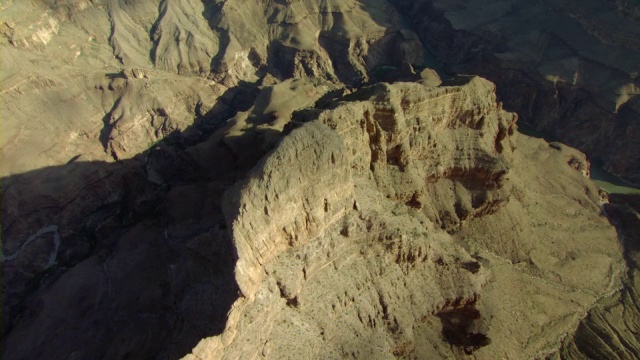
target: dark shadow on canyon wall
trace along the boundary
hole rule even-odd
[[[176,359],[188,354],[201,339],[219,334],[224,330],[228,311],[239,295],[233,272],[236,255],[221,208],[222,193],[244,175],[247,168],[237,169],[235,155],[212,135],[237,111],[252,103],[257,91],[254,84],[243,83],[224,94],[218,105],[182,133],[173,133],[134,158],[113,163],[99,162],[82,162],[81,156],[75,156],[65,165],[49,167],[2,178],[2,359]]]
[[[480,312],[476,307],[474,302],[460,306],[457,306],[438,312],[437,315],[440,319],[442,327],[442,336],[449,344],[463,350],[466,355],[470,355],[476,350],[487,345],[491,344],[491,339],[481,331],[482,316]]]
[[[640,294],[637,290],[638,276],[640,276],[640,195],[616,194],[610,194],[610,203],[604,205],[605,212],[611,223],[617,230],[627,268],[626,275],[622,279],[622,288],[610,295],[600,300],[600,306],[593,307],[579,325],[572,336],[564,341],[560,353],[562,358],[586,358],[590,359],[631,358],[637,358],[640,353],[640,345],[626,334],[635,334],[640,326]]]
[[[604,205],[605,213],[609,219],[612,225],[616,227],[622,248],[625,261],[630,269],[640,269],[640,195],[628,194],[609,194],[609,203]]]
[[[533,67],[525,61],[507,60],[503,58],[518,51],[509,32],[493,34],[489,31],[482,32],[475,29],[456,29],[448,19],[443,8],[453,11],[453,7],[443,3],[436,7],[433,0],[391,0],[397,9],[405,16],[411,27],[443,65],[443,72],[448,75],[459,74],[472,74],[481,76],[495,83],[498,100],[503,103],[506,110],[518,113],[520,123],[524,122],[587,154],[590,159],[603,164],[606,170],[619,176],[633,184],[640,184],[640,158],[636,155],[639,151],[640,134],[637,130],[640,123],[639,109],[640,95],[631,96],[624,104],[618,106],[610,98],[612,91],[592,85],[577,83],[571,80],[555,81],[548,80],[558,74],[542,70],[539,58]],[[581,6],[575,9],[555,2],[545,2],[540,5],[559,27],[546,29],[539,20],[532,22],[535,29],[545,33],[547,40],[544,60],[551,63],[555,56],[566,59],[580,59],[583,65],[579,70],[581,76],[607,76],[611,82],[606,85],[629,83],[639,84],[638,79],[594,58],[582,56],[576,46],[563,38],[563,33],[576,32],[575,43],[585,41],[604,52],[628,51],[635,58],[639,56],[638,47],[623,45],[624,41],[615,44],[600,40],[590,32],[588,26],[579,24],[570,14],[584,12]],[[503,18],[492,19],[495,24],[518,24],[517,20],[536,15],[525,13],[524,6],[535,2],[525,2],[513,5]],[[607,20],[614,18],[615,2],[598,1],[611,16]],[[588,9],[596,0],[579,4]],[[523,24],[518,29],[524,33],[528,24]],[[620,14],[619,21],[631,21]],[[606,26],[614,35],[618,29]],[[460,5],[459,11],[466,9],[464,5]],[[638,71],[637,64],[631,73]],[[511,17],[514,13],[521,17]]]

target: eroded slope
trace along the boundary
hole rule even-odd
[[[578,1],[565,0],[559,1],[486,1],[482,0],[446,1],[431,0],[421,1],[394,0],[393,2],[408,19],[427,47],[439,58],[444,69],[449,72],[478,74],[496,83],[500,99],[510,111],[517,112],[524,121],[585,152],[591,158],[604,164],[607,170],[636,182],[640,181],[639,139],[637,130],[640,118],[638,103],[640,88],[638,73],[640,69],[640,23],[637,15],[639,6],[630,1],[610,1],[600,0]]]
[[[584,175],[588,166],[584,156],[569,148],[515,135],[515,116],[502,110],[496,103],[493,84],[478,78],[460,78],[435,89],[415,83],[379,84],[350,94],[325,109],[308,109],[297,118],[302,122],[248,174],[248,178],[226,193],[225,212],[238,254],[235,275],[243,295],[232,307],[226,329],[220,336],[204,340],[194,349],[193,358],[332,358],[459,357],[473,352],[477,358],[494,358],[496,352],[523,358],[543,356],[560,346],[560,340],[574,329],[587,310],[602,297],[618,289],[623,266],[615,231],[599,211],[597,190]]]
[[[258,1],[249,6],[239,1],[161,0],[137,1],[114,0],[53,2],[41,0],[3,2],[1,15],[2,89],[2,175],[7,176],[47,166],[61,165],[72,159],[83,161],[125,159],[133,157],[172,132],[183,132],[196,121],[208,128],[225,120],[243,105],[231,101],[243,90],[279,80],[313,77],[339,83],[360,84],[369,80],[371,69],[380,64],[422,63],[423,49],[418,37],[409,29],[391,5],[377,1],[354,2],[306,1],[289,3]],[[193,130],[183,135],[188,143],[199,140],[200,131]]]

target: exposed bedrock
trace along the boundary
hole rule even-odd
[[[409,19],[412,28],[421,38],[426,47],[438,57],[445,71],[481,75],[497,84],[499,98],[508,110],[518,113],[522,120],[572,146],[579,148],[595,161],[603,163],[608,170],[636,183],[640,183],[640,142],[639,79],[637,75],[640,70],[640,23],[636,15],[638,6],[626,1],[593,0],[589,1],[481,1],[471,0],[451,2],[435,0],[416,1],[394,0],[393,4]]]
[[[481,78],[463,77],[435,88],[416,83],[376,84],[322,105],[294,113],[291,132],[244,179],[225,193],[225,213],[237,253],[235,276],[243,295],[233,305],[223,334],[202,340],[189,358],[287,357],[330,358],[462,357],[472,353],[479,358],[493,358],[497,352],[527,357],[542,356],[558,348],[565,333],[571,332],[594,302],[618,289],[623,266],[614,230],[599,212],[597,190],[574,165],[578,162],[586,166],[586,158],[575,150],[515,135],[515,116],[501,109],[495,101],[495,86]],[[601,265],[587,278],[577,276],[595,262]],[[571,250],[575,235],[581,239],[583,251]],[[570,178],[566,184],[554,180],[554,173]],[[542,196],[553,200],[543,205],[533,200]],[[534,176],[545,167],[555,170]],[[553,215],[559,205],[567,212]],[[587,223],[566,220],[584,218]],[[518,309],[524,300],[527,310]],[[544,225],[553,223],[554,232]]]
[[[0,153],[2,244],[2,359],[243,358],[465,358],[624,357],[637,351],[637,264],[633,241],[637,223],[637,199],[611,201],[588,179],[589,162],[584,154],[566,145],[530,138],[517,132],[517,116],[585,152],[613,172],[639,182],[637,9],[628,1],[455,1],[381,1],[330,1],[68,0],[10,0],[0,3],[1,106]]]

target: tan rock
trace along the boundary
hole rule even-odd
[[[606,198],[588,179],[589,163],[583,154],[567,146],[516,135],[516,115],[503,110],[497,98],[508,100],[508,106],[594,154],[604,154],[610,170],[631,176],[637,175],[637,132],[632,132],[639,109],[637,74],[637,14],[627,1],[485,2],[473,0],[446,2],[408,1],[222,1],[11,0],[0,3],[1,104],[0,145],[2,188],[2,359],[47,358],[53,359],[186,357],[194,359],[243,358],[460,358],[629,357],[638,348],[637,249],[617,240],[635,238],[638,213],[613,199],[605,214],[623,226],[617,233],[599,206]],[[452,71],[492,75],[501,87],[474,76],[439,77]]]
[[[412,83],[380,84],[354,92],[325,110],[319,109],[318,120],[299,126],[251,171],[248,178],[226,193],[225,210],[238,254],[235,275],[244,296],[231,311],[224,334],[200,342],[191,356],[195,358],[341,358],[394,358],[402,356],[456,358],[472,352],[480,358],[490,358],[498,352],[528,358],[559,348],[562,336],[573,329],[595,301],[618,288],[622,265],[615,232],[599,213],[596,188],[566,161],[579,155],[574,150],[554,150],[541,141],[515,135],[515,116],[502,110],[496,103],[493,84],[478,78],[461,78],[437,88]],[[564,221],[550,213],[559,206],[572,218],[564,232],[558,232]],[[584,251],[570,251],[574,236],[580,237]],[[589,277],[579,276],[593,263],[599,264]],[[540,195],[551,197],[542,208],[535,204]],[[509,238],[512,244],[487,240],[496,236]],[[571,179],[569,183],[554,182],[555,175]],[[540,221],[557,221],[555,226],[539,226]],[[515,226],[504,228],[505,221],[516,221]],[[519,176],[532,182],[526,189]],[[552,167],[554,172],[542,173],[542,167]],[[553,200],[556,192],[570,195]]]

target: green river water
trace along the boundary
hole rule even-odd
[[[630,194],[640,194],[640,188],[632,185],[620,178],[608,172],[600,165],[596,163],[592,163],[590,168],[591,178],[600,188],[609,193]],[[556,141],[556,139],[549,135],[541,132],[526,124],[518,122],[518,128],[519,132],[525,135],[544,139],[547,141]]]

